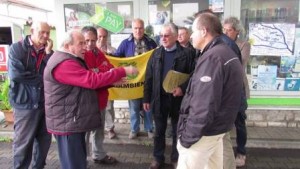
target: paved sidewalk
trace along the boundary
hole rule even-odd
[[[300,149],[300,128],[271,127],[247,127],[248,138],[246,147],[251,148],[260,148],[293,149]],[[117,138],[111,140],[106,138],[103,143],[118,144],[124,144],[147,145],[153,145],[153,141],[147,138],[147,132],[141,132],[139,133],[141,137],[133,140],[128,139],[128,135],[130,130],[130,124],[115,124],[115,130],[117,134]],[[3,123],[0,127],[0,137],[6,137],[13,138],[13,126],[14,125],[10,124],[4,128]],[[231,135],[233,145],[235,145],[235,131],[233,128]],[[167,137],[167,145],[171,145],[171,139]],[[141,130],[143,127],[141,124]]]
[[[300,169],[300,130],[296,128],[272,128],[248,127],[247,159],[246,166],[240,169]],[[118,169],[143,169],[148,168],[152,158],[153,140],[148,138],[146,132],[141,132],[140,137],[134,140],[128,139],[129,128],[129,124],[116,124],[116,131],[118,135],[116,139],[109,140],[107,137],[104,142],[104,146],[108,153],[118,159],[119,163],[115,165],[110,166],[94,164],[89,157],[88,159],[89,163],[88,168],[93,169],[99,168]],[[0,168],[7,169],[12,168],[12,148],[11,143],[0,142]],[[53,142],[48,155],[46,169],[59,169],[59,161],[56,144]],[[0,137],[8,137],[12,138],[13,135],[12,124],[5,127],[1,126],[0,129]],[[165,169],[171,169],[170,160],[169,161],[171,139],[167,138],[166,161]],[[233,143],[234,143],[235,135],[233,131],[232,134]]]
[[[88,169],[95,169],[99,168],[104,169],[147,169],[152,159],[151,153],[153,147],[148,145],[121,144],[109,144],[105,143],[104,147],[108,152],[108,154],[113,156],[117,158],[118,163],[110,166],[106,165],[101,165],[93,163],[89,157],[88,159]],[[247,157],[246,166],[238,169],[300,169],[300,152],[287,149],[257,149],[249,148]],[[11,143],[0,142],[0,169],[12,169],[12,156]],[[60,167],[56,144],[52,143],[47,159],[45,169],[59,169]],[[166,147],[166,165],[161,169],[172,169],[169,158],[171,146]]]

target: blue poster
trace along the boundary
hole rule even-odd
[[[298,78],[286,78],[285,81],[284,90],[287,91],[299,91],[300,89],[300,79]]]

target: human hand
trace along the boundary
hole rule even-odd
[[[53,45],[53,41],[50,39],[48,39],[46,44],[45,49],[46,54],[50,54],[52,50]]]
[[[136,77],[138,74],[139,73],[137,68],[132,66],[128,66],[124,67],[126,74],[126,76],[131,77]]]
[[[148,103],[143,103],[143,107],[145,111],[145,112],[149,112],[150,110],[150,104]]]
[[[174,97],[183,96],[183,93],[180,87],[176,87],[172,92],[172,93]]]

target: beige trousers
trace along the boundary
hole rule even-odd
[[[227,169],[236,169],[235,157],[234,154],[232,145],[230,136],[230,132],[231,131],[227,132],[223,138],[223,158],[224,164],[223,162],[224,167],[222,168]]]
[[[177,147],[179,154],[178,164],[177,169],[223,169],[223,138],[225,134],[226,133],[222,134],[221,134],[213,136],[204,136],[197,142],[187,149],[180,144],[180,141],[178,141]]]

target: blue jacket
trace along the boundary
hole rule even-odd
[[[10,48],[8,62],[8,75],[10,80],[9,99],[10,103],[13,108],[22,109],[31,109],[44,108],[44,96],[43,73],[44,69],[49,58],[52,54],[45,55],[41,62],[39,69],[37,69],[36,65],[37,61],[37,57],[33,57],[32,54],[36,50],[29,44],[29,36],[25,36],[27,37],[22,41],[12,44]],[[40,52],[45,52],[44,50]]]
[[[134,41],[133,34],[131,34],[130,37],[122,41],[115,53],[113,54],[114,56],[123,57],[131,57],[135,55],[135,45]],[[150,38],[145,34],[143,38],[142,38],[148,48],[148,50],[151,50],[157,47],[157,45],[154,40],[153,40]]]

